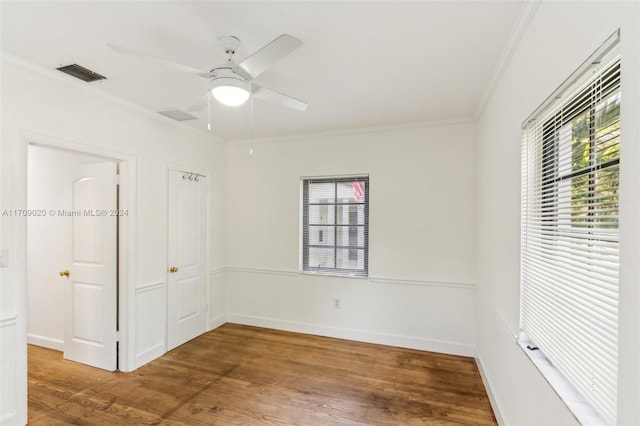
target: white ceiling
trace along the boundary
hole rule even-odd
[[[40,2],[3,0],[1,4],[1,50],[48,68],[77,63],[107,77],[105,81],[91,84],[98,89],[154,111],[176,108],[186,110],[207,90],[207,81],[200,77],[183,73],[112,51],[105,44],[114,43],[205,70],[225,62],[226,56],[218,47],[217,36],[236,35],[243,43],[237,55],[239,61],[283,33],[295,35],[305,44],[256,79],[257,83],[309,102],[308,111],[300,112],[256,100],[254,106],[254,137],[258,138],[443,120],[472,119],[476,113],[495,73],[523,3],[519,1],[366,1],[288,1],[284,2],[210,1],[102,1]],[[213,104],[213,134],[229,140],[250,138],[250,106],[233,108]],[[206,109],[188,125],[207,130]]]

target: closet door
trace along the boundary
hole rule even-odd
[[[203,333],[206,329],[206,257],[207,213],[207,183],[205,177],[173,170],[169,170],[169,204],[168,261],[169,265],[168,278],[168,350],[172,349]]]

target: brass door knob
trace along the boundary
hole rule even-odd
[[[175,266],[171,266],[169,270],[171,273],[175,273],[179,271],[179,268]]]
[[[65,271],[60,271],[59,273],[61,277],[69,277],[70,275],[70,271],[67,269],[63,270]]]

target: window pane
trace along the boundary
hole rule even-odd
[[[355,205],[355,204],[349,205],[336,205],[337,213],[337,224],[342,225],[355,225],[353,224],[361,225],[365,225],[365,208],[364,204]]]
[[[335,246],[335,226],[309,226],[309,245],[320,245]]]
[[[331,182],[332,183],[309,183],[309,203],[335,203],[335,184]]]
[[[335,268],[335,249],[331,248],[325,248],[309,247],[309,268]]]
[[[309,205],[309,224],[313,224],[320,225],[326,224],[333,225],[335,220],[335,205]]]
[[[596,153],[596,164],[605,163],[612,160],[620,158],[619,144],[620,142],[620,93],[617,92],[596,106],[596,111],[595,115],[596,121]]]
[[[559,182],[558,185],[558,192],[553,194],[558,198],[551,199],[546,211],[546,212],[550,226],[545,231],[550,233],[555,231],[553,224],[556,217],[557,217],[557,224],[560,228],[569,229],[573,223],[572,187],[572,180],[567,179]],[[553,204],[554,201],[557,204]]]
[[[337,236],[336,234],[337,242],[337,246],[364,247],[365,243],[365,226],[343,226],[341,227],[337,227]]]
[[[337,254],[336,258],[337,264],[337,268],[346,269],[360,270],[364,270],[364,258],[365,258],[363,249],[337,249]]]
[[[590,203],[589,198],[589,175],[581,175],[571,180],[572,195],[571,196],[571,210],[572,226],[584,226],[588,225],[589,217],[589,207]]]
[[[557,174],[559,176],[563,176],[571,174],[573,170],[573,158],[574,148],[573,139],[574,137],[572,124],[570,123],[561,127],[558,132],[558,151]],[[544,171],[545,175],[544,178],[552,178],[557,172],[553,170],[556,166],[554,161],[548,161],[548,167]],[[548,142],[549,145],[553,146],[553,139]],[[554,158],[552,153],[549,158]]]
[[[590,160],[590,149],[591,145],[590,138],[590,128],[589,111],[587,110],[571,121],[572,133],[572,171],[577,171],[589,166]]]
[[[337,183],[338,197],[338,202],[346,203],[350,203],[357,202],[364,203],[365,197],[365,182],[361,181],[354,181],[350,182],[341,182]]]
[[[615,166],[600,170],[596,174],[596,179],[595,188],[596,192],[594,200],[597,203],[593,214],[594,226],[599,228],[618,229],[618,198],[619,176],[619,166]]]

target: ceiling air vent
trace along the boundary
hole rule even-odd
[[[56,69],[60,71],[77,78],[82,80],[86,82],[92,82],[106,79],[106,77],[92,71],[77,64],[70,64],[72,65],[63,66]]]
[[[171,110],[159,111],[159,113],[177,121],[183,121],[190,120],[198,118],[185,112],[177,109],[175,109]]]

